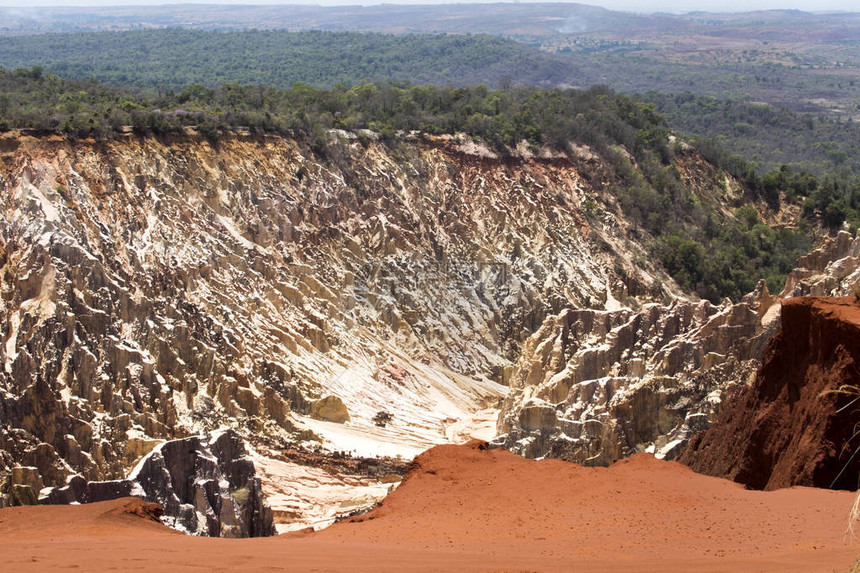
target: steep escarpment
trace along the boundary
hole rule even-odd
[[[512,376],[511,389],[500,414],[498,443],[530,457],[551,456],[594,465],[605,465],[639,451],[650,451],[672,460],[690,435],[708,426],[725,393],[747,381],[757,368],[760,351],[778,324],[778,315],[766,314],[772,301],[762,283],[759,298],[739,304],[716,307],[705,301],[694,303],[680,299],[667,306],[659,304],[647,305],[637,313],[629,309],[615,311],[569,310],[549,320],[529,340]]]
[[[569,309],[549,319],[524,343],[522,355],[511,370],[511,390],[504,401],[497,426],[500,434],[493,442],[530,457],[552,456],[588,464],[604,465],[642,450],[670,460],[678,456],[692,435],[709,427],[720,411],[724,400],[737,388],[750,385],[762,364],[763,349],[780,328],[780,299],[795,293],[847,294],[857,282],[860,269],[860,239],[844,231],[824,241],[819,248],[799,259],[781,294],[771,295],[763,281],[737,305],[726,301],[719,306],[677,298],[670,305],[652,304],[638,309],[601,310]]]
[[[458,137],[415,137],[384,145],[367,134],[334,133],[322,150],[288,138],[234,132],[213,143],[192,133],[164,139],[126,135],[100,142],[18,132],[4,135],[0,149],[0,326],[0,468],[8,488],[13,467],[35,467],[44,486],[62,487],[73,474],[90,481],[124,478],[137,461],[160,443],[225,426],[275,439],[308,440],[367,456],[382,454],[410,456],[433,444],[493,431],[490,419],[527,337],[549,317],[566,308],[615,308],[620,299],[633,306],[679,292],[673,281],[649,261],[614,199],[611,169],[582,147],[575,161],[555,156],[497,159],[473,142]],[[710,170],[691,150],[679,150],[679,172],[698,181],[697,169]]]
[[[793,298],[782,303],[782,329],[768,346],[763,365],[753,385],[742,389],[727,403],[711,429],[693,438],[679,460],[699,472],[731,479],[757,489],[774,489],[796,485],[850,489],[856,489],[860,466],[856,453],[859,446],[856,431],[860,422],[860,403],[857,399],[860,386],[860,305],[852,298]]]

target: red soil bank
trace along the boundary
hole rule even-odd
[[[773,492],[750,491],[730,481],[699,475],[682,465],[639,455],[606,468],[588,468],[556,460],[529,461],[502,450],[487,450],[482,442],[462,446],[440,446],[418,456],[405,482],[374,511],[320,532],[264,539],[224,540],[186,537],[151,522],[145,505],[128,499],[83,506],[20,507],[0,510],[0,543],[5,571],[54,571],[60,569],[142,571],[565,571],[663,572],[682,571],[846,571],[860,552],[858,541],[843,536],[854,494],[796,487]]]
[[[711,429],[694,436],[679,460],[700,473],[728,478],[756,489],[774,489],[795,485],[802,485],[857,490],[860,473],[860,455],[853,455],[860,446],[860,436],[853,437],[860,428],[860,400],[858,396],[831,393],[845,385],[860,387],[860,305],[853,298],[796,298],[785,301],[782,306],[782,329],[766,349],[762,367],[753,385],[739,391],[728,400]]]

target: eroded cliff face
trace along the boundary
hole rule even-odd
[[[567,310],[549,319],[523,344],[523,354],[512,370],[511,389],[503,404],[498,423],[499,437],[493,442],[530,457],[558,457],[586,464],[604,465],[643,450],[671,460],[678,456],[692,435],[709,427],[720,411],[722,403],[736,389],[750,385],[761,365],[764,348],[780,327],[780,299],[795,293],[847,294],[860,278],[860,239],[842,231],[807,256],[801,257],[779,296],[770,296],[763,281],[737,305],[727,301],[718,308],[706,302],[695,303],[679,298],[668,305],[650,304],[637,311],[623,309],[615,311]],[[737,414],[736,425],[743,426],[743,414]],[[745,438],[725,438],[727,443],[736,439],[742,445]]]
[[[506,398],[499,418],[497,443],[530,457],[550,456],[593,465],[605,465],[639,451],[652,451],[659,457],[673,458],[690,435],[708,426],[725,393],[746,382],[758,367],[761,350],[778,323],[778,315],[767,314],[769,297],[752,302],[716,307],[705,301],[694,303],[679,299],[669,305],[651,304],[637,312],[627,309],[615,311],[568,310],[548,320],[525,344],[525,350],[513,373],[510,395]]]
[[[226,426],[278,439],[320,440],[329,447],[363,454],[413,455],[432,444],[493,435],[495,410],[527,338],[550,317],[567,308],[617,308],[679,293],[671,280],[650,264],[641,247],[628,239],[628,227],[612,197],[611,180],[585,149],[579,163],[552,157],[497,160],[456,138],[416,138],[388,145],[342,133],[321,155],[288,138],[233,133],[213,145],[195,135],[167,140],[127,136],[105,143],[14,133],[0,139],[0,365],[0,472],[11,486],[12,467],[33,467],[45,486],[62,486],[72,474],[90,480],[119,479],[160,442]],[[716,193],[723,185],[699,158],[681,154],[677,167],[696,193]],[[704,306],[682,320],[685,328],[719,312]]]
[[[769,344],[762,367],[753,385],[741,389],[729,400],[712,427],[691,440],[679,460],[698,472],[734,480],[755,489],[774,489],[798,485],[856,490],[860,467],[860,460],[856,454],[859,446],[856,433],[860,420],[860,405],[857,400],[860,390],[860,304],[853,298],[809,298],[791,298],[782,303],[782,328]]]

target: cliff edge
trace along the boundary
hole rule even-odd
[[[763,364],[753,384],[740,390],[729,399],[711,428],[694,436],[679,460],[698,472],[731,479],[752,488],[770,490],[796,485],[856,490],[860,466],[860,457],[855,455],[860,442],[856,433],[860,423],[860,349],[860,305],[851,297],[834,298],[798,297],[782,302],[782,328],[765,349]]]

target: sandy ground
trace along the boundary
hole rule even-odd
[[[474,443],[464,446],[439,446],[417,457],[415,468],[396,491],[372,512],[315,533],[293,534],[268,539],[226,540],[185,537],[145,518],[141,501],[127,499],[86,506],[9,508],[0,511],[0,546],[4,571],[37,571],[69,569],[88,571],[289,571],[611,571],[624,572],[719,571],[846,572],[860,552],[860,542],[844,535],[854,494],[797,487],[771,492],[749,491],[732,482],[699,475],[680,465],[641,454],[607,468],[587,468],[554,460],[530,461],[501,450],[486,451]]]

